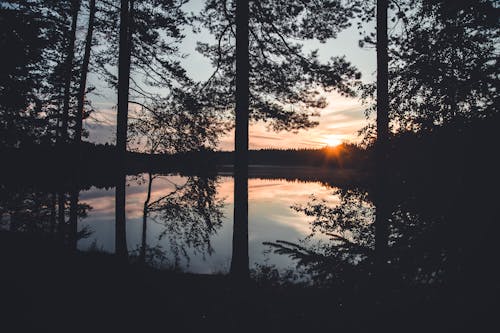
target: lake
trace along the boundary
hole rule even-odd
[[[175,175],[153,175],[148,205],[146,222],[144,219],[144,204],[148,197],[149,174],[143,174],[136,176],[127,176],[126,199],[126,238],[129,255],[139,255],[143,242],[143,229],[145,221],[147,257],[148,262],[156,267],[174,269],[188,272],[208,274],[229,273],[232,254],[234,195],[234,178],[227,176],[219,176],[214,178],[190,177]],[[292,206],[305,205],[310,201],[312,194],[334,206],[339,200],[335,187],[319,182],[309,182],[274,179],[250,178],[248,182],[248,235],[249,265],[251,269],[259,265],[270,265],[282,270],[293,267],[295,263],[287,256],[273,253],[265,243],[280,240],[298,244],[312,233],[311,224],[312,218],[296,210]],[[104,189],[92,187],[79,193],[80,204],[88,205],[87,216],[79,218],[78,225],[79,231],[86,230],[90,233],[88,237],[78,240],[78,249],[85,251],[92,249],[113,253],[115,248],[115,188]],[[307,241],[311,243],[328,240],[320,234],[315,234]]]

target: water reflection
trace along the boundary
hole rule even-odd
[[[77,220],[87,217],[92,207],[86,203],[78,202],[78,192],[69,194],[65,190],[57,191],[43,188],[16,186],[8,186],[3,183],[0,187],[0,208],[1,220],[0,224],[2,229],[12,232],[19,232],[40,233],[47,234],[59,239],[73,249],[77,241],[90,236],[92,232],[88,227],[82,227],[78,232],[77,227]],[[66,210],[70,201],[71,210],[71,214]]]
[[[125,174],[121,174],[116,185],[115,192],[115,254],[120,257],[126,258],[128,255],[127,243],[126,228],[126,178]]]
[[[305,216],[299,211],[289,208],[294,203],[306,204],[312,193],[329,204],[337,204],[342,198],[330,186],[316,182],[302,182],[273,179],[254,179],[221,177],[143,174],[138,176],[127,176],[117,180],[115,188],[98,187],[94,186],[78,191],[71,185],[39,189],[3,187],[2,214],[2,224],[5,228],[20,231],[31,229],[60,236],[69,247],[85,251],[91,250],[114,253],[132,262],[139,262],[160,268],[166,268],[197,273],[232,273],[246,276],[257,267],[271,265],[281,270],[294,267],[294,261],[289,257],[269,252],[265,242],[283,239],[291,243],[296,242],[310,234],[313,216]],[[30,201],[20,198],[26,196],[33,201],[29,209],[19,207]],[[328,237],[319,233],[311,239],[328,241]],[[17,207],[8,211],[8,207],[16,206],[11,202],[19,197]],[[21,219],[19,211],[31,216]],[[12,224],[10,216],[14,216]]]
[[[169,177],[161,177],[156,175],[148,174],[146,198],[144,204],[142,222],[141,243],[139,256],[142,261],[154,264],[156,259],[160,258],[165,259],[168,255],[174,259],[171,265],[175,268],[179,267],[182,257],[186,262],[190,262],[190,251],[195,255],[200,255],[203,259],[208,255],[212,255],[214,251],[211,242],[211,238],[222,225],[223,211],[223,200],[216,198],[217,179],[195,176],[190,176],[177,183],[173,182]],[[159,242],[163,240],[168,243],[168,248],[164,249],[159,246],[152,247],[147,245],[147,239],[148,221],[153,222],[162,227],[161,232],[155,236]],[[173,186],[152,200],[153,183],[155,179],[161,179]]]
[[[384,191],[384,205],[382,215],[386,216],[387,236],[382,238],[384,250],[384,267],[381,273],[378,245],[381,239],[377,235],[375,220],[381,209],[374,201],[370,191],[362,188],[334,189],[332,195],[337,198],[338,202],[329,202],[320,196],[312,196],[305,202],[297,202],[292,208],[310,219],[311,234],[295,242],[279,236],[274,241],[265,243],[273,253],[286,256],[294,260],[297,268],[302,270],[318,284],[357,288],[364,286],[376,293],[378,288],[390,285],[393,292],[409,286],[436,285],[460,285],[461,281],[477,281],[479,272],[491,270],[491,259],[495,251],[484,250],[492,247],[488,231],[496,227],[497,214],[494,210],[491,195],[481,191],[469,192],[470,187],[459,188],[435,186],[432,192],[416,187],[409,187],[402,184],[393,184]],[[318,234],[326,238],[311,240]],[[385,283],[380,283],[382,277]]]
[[[234,182],[232,177],[222,177],[212,178],[193,176],[189,177],[152,175],[146,174],[139,177],[128,177],[126,202],[128,250],[132,258],[147,262],[151,265],[167,268],[174,268],[197,273],[228,273],[233,259],[233,246]],[[290,209],[290,204],[295,201],[305,201],[312,192],[329,199],[336,201],[328,187],[319,183],[303,183],[280,180],[250,179],[248,183],[249,198],[248,241],[236,244],[248,248],[247,270],[254,267],[256,263],[271,262],[281,268],[289,267],[293,262],[288,258],[266,253],[267,248],[263,242],[272,240],[279,236],[294,242],[309,233],[309,219]],[[92,214],[81,224],[91,227],[96,233],[89,239],[79,242],[79,249],[86,250],[91,246],[105,251],[114,252],[114,243],[112,238],[114,223],[114,213],[111,190],[92,188],[81,193],[81,200],[94,207]]]
[[[236,280],[245,281],[249,276],[249,259],[248,236],[248,179],[247,175],[248,171],[246,168],[243,175],[240,171],[235,173],[234,182],[234,203],[233,226],[232,256],[231,267],[231,276]]]

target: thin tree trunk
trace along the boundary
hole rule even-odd
[[[80,8],[80,0],[74,0],[71,2],[72,16],[71,27],[67,50],[66,59],[66,68],[64,87],[64,96],[62,116],[61,125],[61,139],[63,143],[66,143],[68,138],[68,132],[69,112],[71,92],[71,86],[73,67],[76,36],[77,23],[78,19],[78,15]]]
[[[126,237],[126,194],[125,190],[126,186],[126,176],[122,174],[116,186],[115,205],[115,214],[116,218],[115,229],[115,252],[118,257],[128,258],[128,253]]]
[[[379,275],[383,276],[387,262],[388,230],[388,226],[390,214],[387,198],[388,177],[387,170],[388,141],[389,137],[389,103],[388,80],[388,43],[387,22],[388,0],[378,0],[377,3],[377,131],[376,154],[376,185],[375,192],[376,216],[375,225],[376,229],[375,240],[375,252],[378,269],[380,269]]]
[[[131,15],[133,2],[128,0],[121,0],[120,22],[119,58],[118,81],[118,101],[117,124],[117,139],[116,143],[118,160],[118,168],[119,180],[116,187],[115,204],[115,216],[116,220],[115,231],[115,246],[116,254],[122,257],[127,257],[128,255],[126,240],[126,216],[125,212],[126,198],[126,188],[125,183],[126,179],[125,166],[125,156],[127,148],[127,133],[128,111],[129,86],[131,57],[131,39],[132,33],[130,28],[131,24]]]
[[[85,97],[87,78],[90,60],[90,55],[92,47],[92,43],[94,26],[96,10],[96,0],[90,0],[89,7],[89,16],[85,47],[82,65],[81,69],[81,73],[79,89],[78,96],[78,101],[76,117],[75,132],[74,141],[79,145],[81,141],[82,135],[84,106],[85,102]]]
[[[121,0],[120,25],[119,56],[118,83],[118,100],[117,123],[117,137],[116,146],[119,154],[123,154],[126,152],[127,136],[128,108],[130,71],[131,61],[131,33],[130,29],[131,21],[131,8],[132,2],[128,0]]]
[[[147,234],[147,224],[148,210],[151,197],[152,182],[153,182],[152,174],[148,173],[149,180],[148,183],[148,188],[147,197],[144,203],[143,214],[142,236],[141,243],[140,262],[145,263],[146,261],[146,255],[147,237],[146,232]]]
[[[249,0],[238,0],[236,4],[236,114],[235,137],[235,150],[234,173],[235,180],[234,187],[234,219],[233,242],[231,269],[231,275],[237,279],[245,279],[249,277],[248,236],[248,143],[249,107],[249,40],[248,36],[249,28]]]

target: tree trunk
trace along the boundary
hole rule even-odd
[[[235,180],[234,187],[234,217],[233,246],[231,268],[231,275],[238,279],[244,279],[249,276],[248,239],[248,143],[249,107],[249,40],[248,36],[249,30],[249,0],[238,0],[236,4],[236,113],[235,136],[235,150],[234,173]]]
[[[390,212],[387,197],[388,182],[387,165],[389,130],[389,103],[388,80],[388,43],[387,22],[388,0],[378,0],[377,3],[377,131],[376,154],[376,185],[375,192],[376,216],[375,225],[376,229],[375,240],[375,252],[378,269],[380,269],[379,276],[384,275],[385,267],[387,263],[388,227]]]
[[[69,113],[71,93],[71,83],[72,79],[76,34],[78,15],[80,8],[80,0],[72,0],[71,4],[72,16],[70,35],[68,40],[65,69],[64,96],[62,116],[61,123],[61,141],[66,144],[68,137],[68,129]]]
[[[125,156],[127,148],[127,133],[129,86],[131,58],[131,15],[133,2],[128,0],[121,0],[120,21],[119,57],[118,80],[118,101],[117,124],[117,138],[116,145],[118,160],[118,168],[119,180],[116,187],[115,204],[115,246],[116,254],[122,257],[127,257],[128,255],[126,240],[126,216],[125,212],[126,198],[126,188],[125,184],[126,180],[125,165]]]
[[[132,1],[126,0],[121,0],[120,23],[119,57],[118,80],[118,100],[117,123],[117,137],[116,146],[119,154],[125,154],[127,147],[127,133],[128,111],[129,85],[131,60],[131,11]]]
[[[126,258],[128,257],[128,253],[126,237],[126,194],[125,190],[126,186],[126,177],[123,173],[119,179],[116,186],[115,205],[115,215],[116,219],[115,228],[115,254],[120,257]]]
[[[143,215],[142,236],[141,243],[140,262],[145,263],[146,261],[146,255],[147,237],[146,232],[147,234],[147,221],[149,204],[151,197],[151,192],[153,179],[151,173],[148,174],[149,179],[148,184],[148,188],[147,197],[144,203],[143,211]]]
[[[85,101],[85,97],[87,78],[90,60],[90,54],[92,47],[92,43],[94,26],[96,10],[96,0],[90,0],[89,7],[89,16],[85,47],[82,65],[81,69],[81,73],[79,89],[78,96],[78,101],[76,117],[75,132],[74,139],[78,146],[81,141],[82,136],[84,105]]]

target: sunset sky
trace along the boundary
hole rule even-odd
[[[321,116],[317,120],[321,123],[317,127],[307,130],[302,130],[296,133],[282,131],[278,133],[267,130],[265,124],[259,123],[251,124],[250,131],[250,149],[271,148],[318,148],[327,145],[336,145],[344,141],[355,142],[359,140],[357,133],[367,122],[363,112],[365,108],[357,98],[346,98],[334,93],[325,95],[329,103],[325,109],[321,110]],[[355,26],[340,33],[337,39],[331,40],[324,44],[314,41],[305,42],[305,50],[319,49],[320,58],[325,61],[332,56],[344,56],[361,71],[363,82],[370,82],[374,80],[376,67],[376,55],[374,49],[360,48],[357,43],[360,38],[358,31]],[[85,126],[91,132],[88,140],[99,143],[114,142],[116,115],[116,93],[107,87],[96,77],[90,77],[90,83],[94,85],[99,93],[89,96],[96,111],[93,118],[100,121],[87,120]],[[196,42],[214,40],[206,31],[195,35],[186,29],[186,37],[180,51],[188,55],[183,61],[184,66],[192,78],[200,81],[208,78],[214,70],[209,61],[195,50]],[[224,150],[234,150],[233,132],[221,138],[219,149]],[[187,10],[197,12],[200,7],[201,0],[189,2]]]

